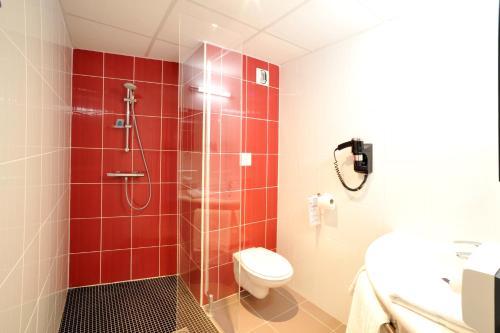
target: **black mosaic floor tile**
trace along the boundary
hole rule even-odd
[[[169,333],[184,329],[182,332],[197,333],[217,333],[218,331],[181,280],[173,276],[160,278],[88,287],[77,288],[69,290],[59,333]]]

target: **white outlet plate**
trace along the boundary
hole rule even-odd
[[[250,153],[240,153],[240,166],[251,166],[252,164],[252,154]]]

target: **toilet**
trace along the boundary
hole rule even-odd
[[[256,247],[240,251],[233,254],[233,269],[235,278],[240,287],[242,287],[255,297],[261,299],[265,298],[268,294],[270,288],[276,288],[284,285],[291,280],[293,273],[293,268],[287,259],[280,255],[274,252],[261,247]]]

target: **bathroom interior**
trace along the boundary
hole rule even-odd
[[[0,332],[62,332],[66,333],[109,332],[256,332],[405,333],[500,332],[500,192],[498,82],[499,0],[85,0],[0,0]]]

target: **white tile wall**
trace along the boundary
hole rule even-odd
[[[0,266],[0,320],[2,332],[57,332],[64,304],[67,287],[68,255],[70,131],[71,125],[71,85],[72,53],[71,44],[58,0],[3,0],[0,10]]]
[[[278,251],[291,261],[295,272],[291,286],[342,321],[347,319],[351,297],[348,290],[357,270],[361,267],[367,246],[377,237],[392,230],[402,230],[434,238],[449,239],[471,239],[500,241],[500,185],[498,176],[498,1],[440,0],[420,3],[408,14],[350,39],[281,66],[278,237]],[[339,143],[358,136],[374,144],[374,171],[362,193],[349,193],[342,188],[333,168],[333,150]],[[307,226],[307,196],[318,192],[332,192],[337,200],[337,213],[335,222],[317,229]],[[352,171],[352,160],[347,160],[342,169],[349,183],[354,184],[359,181]],[[350,155],[346,150],[338,157],[342,161]]]

